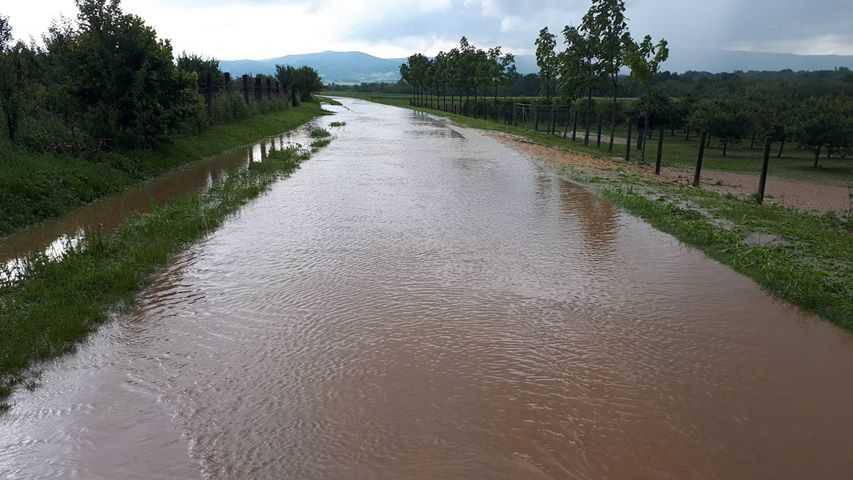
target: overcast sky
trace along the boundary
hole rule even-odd
[[[589,4],[588,0],[296,0],[123,0],[124,10],[142,16],[164,36],[172,39],[176,52],[186,51],[224,59],[258,59],[328,50],[358,50],[384,57],[404,57],[416,51],[432,54],[450,47],[464,34],[481,47],[499,45],[516,53],[529,53],[538,30],[545,25],[557,30],[568,24],[577,24]],[[853,54],[853,0],[626,0],[631,28],[636,37],[646,34],[668,38],[674,50],[707,48],[809,54]],[[2,0],[0,15],[9,16],[17,38],[38,38],[58,15],[74,16],[74,0]]]

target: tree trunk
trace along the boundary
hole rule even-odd
[[[785,145],[785,139],[784,137],[780,143],[780,146],[777,154],[777,158],[782,158],[783,153]]]
[[[819,168],[820,154],[822,149],[822,145],[818,145],[815,151],[814,167],[815,169]]]
[[[728,140],[726,139],[725,138],[722,142],[722,156],[725,157],[727,156],[727,152]]]
[[[592,87],[588,88],[587,104],[587,108],[585,114],[585,132],[584,145],[589,145],[590,133],[591,122],[590,121],[590,116],[592,112]]]

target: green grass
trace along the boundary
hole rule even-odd
[[[688,244],[700,248],[709,256],[752,278],[769,291],[780,297],[839,325],[853,331],[853,240],[851,220],[828,215],[817,215],[777,206],[764,206],[726,196],[689,187],[674,187],[640,181],[623,181],[606,181],[602,190],[603,196],[649,222],[658,229],[671,234]],[[754,233],[771,234],[780,241],[776,244],[751,245],[744,239]]]
[[[64,155],[34,153],[0,143],[0,219],[0,236],[30,225],[65,213],[72,209],[107,195],[122,191],[132,185],[149,179],[180,166],[253,141],[259,138],[291,129],[325,113],[318,102],[307,102],[295,108],[255,116],[245,120],[212,127],[197,135],[176,137],[155,150],[145,150],[105,153],[91,159]]]
[[[110,312],[120,309],[133,301],[133,295],[146,284],[152,273],[169,262],[172,257],[187,246],[212,232],[245,204],[262,194],[272,183],[292,173],[306,157],[293,149],[272,153],[264,162],[252,164],[251,168],[232,172],[204,194],[196,194],[159,208],[149,214],[134,216],[117,232],[92,236],[77,248],[73,249],[60,261],[50,261],[43,257],[30,258],[24,277],[0,287],[0,400],[9,395],[13,387],[28,378],[28,371],[34,362],[52,358],[70,351],[110,316]]]
[[[331,122],[329,126],[332,128],[340,128],[346,126],[346,122],[339,122],[335,121],[337,122]]]
[[[842,185],[853,182],[853,159],[823,158],[819,169],[813,168],[813,152],[802,150],[791,144],[785,146],[783,158],[776,158],[778,143],[773,149],[769,174],[779,177],[825,184]],[[488,130],[495,130],[525,136],[543,145],[605,157],[625,158],[626,146],[617,144],[612,153],[608,151],[609,131],[605,125],[602,135],[602,147],[596,147],[597,126],[591,128],[591,146],[583,146],[585,129],[579,124],[577,142],[540,132],[534,132],[531,126],[509,126],[499,122],[472,118],[427,108],[414,108],[450,118],[461,125]],[[749,141],[731,144],[724,158],[718,140],[713,140],[711,148],[706,149],[703,168],[740,173],[761,174],[763,148],[760,144],[751,150]],[[673,136],[667,130],[663,151],[663,167],[692,170],[695,166],[698,152],[698,139],[695,133],[688,142],[682,132]],[[344,92],[337,92],[336,95],[367,100],[388,105],[409,108],[409,96],[398,94],[379,94]],[[658,139],[656,134],[647,144],[646,163],[654,163],[657,155]],[[616,130],[616,138],[624,143],[627,136],[627,129],[621,128]],[[635,149],[631,153],[631,161],[639,162],[642,154]],[[632,135],[635,143],[638,133],[635,129]]]
[[[331,137],[331,133],[327,130],[323,128],[319,127],[315,127],[310,130],[309,135],[312,138],[319,139]]]
[[[567,167],[563,171],[578,182],[591,184],[607,198],[656,227],[705,252],[711,257],[750,277],[772,293],[853,332],[853,218],[818,214],[768,205],[761,206],[753,202],[689,187],[678,187],[633,175],[622,174],[614,178],[603,178],[591,173]],[[603,157],[609,156],[605,148],[585,147],[579,131],[579,143],[573,143],[558,137],[524,128],[427,109],[417,109],[446,117],[464,126],[516,134],[541,145]],[[837,182],[848,173],[835,171],[839,166],[828,161],[824,172],[811,169],[811,159],[804,157],[773,161],[773,172],[787,174],[795,178],[806,178]],[[751,171],[756,161],[753,157],[742,159],[736,149],[729,151],[733,158],[724,159],[712,149],[707,152],[706,167],[734,171]],[[695,147],[685,142],[666,145],[668,165],[691,166]],[[354,97],[385,104],[408,108],[408,97],[361,94]],[[781,240],[780,245],[750,246],[745,238],[754,233],[772,234]],[[650,142],[646,160],[653,161],[656,147]],[[625,145],[617,145],[615,156],[624,156]],[[631,158],[638,159],[634,150]]]
[[[313,141],[310,146],[311,146],[312,151],[316,151],[327,146],[331,143],[331,139],[332,138],[328,137],[327,138],[323,138],[319,139]]]

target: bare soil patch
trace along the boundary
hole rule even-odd
[[[618,158],[596,158],[586,154],[562,150],[537,144],[518,136],[500,132],[489,132],[494,138],[526,154],[546,161],[578,168],[586,173],[602,176],[612,176],[618,171],[631,172],[664,182],[675,184],[688,185],[692,182],[693,171],[684,169],[665,168],[659,178],[654,175],[654,165],[629,164]],[[805,181],[780,178],[772,176],[768,177],[766,201],[787,207],[824,212],[844,212],[853,209],[853,192],[850,186],[821,184]],[[758,191],[759,175],[742,173],[727,172],[707,169],[702,172],[702,188],[720,193],[726,193],[741,197],[750,197]]]

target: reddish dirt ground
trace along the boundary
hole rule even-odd
[[[853,193],[850,186],[821,184],[807,181],[786,179],[770,176],[767,183],[766,201],[787,207],[824,212],[845,212],[853,209]],[[611,175],[617,170],[624,170],[654,178],[654,166],[633,164],[602,158],[595,158],[585,154],[561,150],[532,143],[520,137],[500,132],[494,132],[490,134],[500,141],[536,158],[562,165],[570,165],[588,173],[604,176]],[[747,198],[757,192],[759,179],[758,175],[710,170],[704,170],[702,178],[702,188],[721,193],[728,193]],[[691,184],[693,176],[693,171],[669,168],[663,171],[660,180],[676,184]]]

